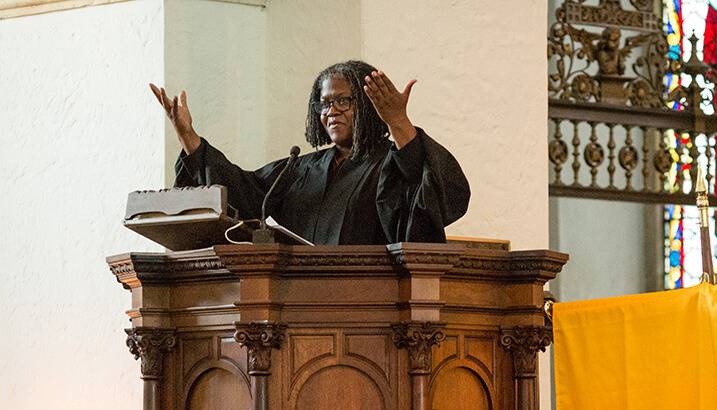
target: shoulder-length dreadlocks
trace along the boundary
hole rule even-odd
[[[315,113],[311,108],[311,103],[320,100],[321,85],[324,80],[337,75],[347,80],[350,85],[353,99],[352,103],[354,111],[352,129],[352,139],[351,158],[362,158],[370,155],[386,143],[387,126],[380,118],[373,105],[364,92],[363,87],[365,83],[364,78],[370,75],[376,68],[362,61],[352,60],[332,65],[320,72],[315,80],[310,94],[308,111],[306,121],[306,139],[315,148],[332,142],[321,122],[320,115]]]

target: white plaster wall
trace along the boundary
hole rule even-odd
[[[351,59],[361,58],[361,33],[360,2],[355,0],[320,0],[302,1],[270,0],[266,9],[267,17],[267,98],[267,136],[266,155],[268,160],[286,157],[291,145],[299,145],[304,153],[313,149],[305,141],[305,123],[309,94],[316,75],[331,64]]]
[[[543,248],[548,246],[547,138],[546,27],[548,3],[544,0],[460,0],[449,2],[432,2],[363,0],[361,9],[362,17],[363,57],[386,71],[401,90],[412,77],[418,79],[411,95],[409,114],[413,122],[422,127],[433,137],[451,150],[460,162],[471,184],[472,196],[468,214],[449,229],[449,234],[510,239],[514,249]]]
[[[0,339],[0,409],[136,409],[141,407],[141,386],[139,366],[127,351],[123,329],[130,326],[124,311],[130,306],[130,294],[115,281],[104,260],[104,256],[122,252],[160,249],[121,226],[127,192],[142,187],[160,187],[163,183],[164,130],[148,94],[146,82],[163,80],[163,5],[161,0],[143,0],[0,21],[0,167],[3,177],[0,181],[2,293],[0,308],[3,319],[3,335]]]
[[[661,269],[658,263],[657,249],[661,232],[655,228],[659,225],[654,213],[657,205],[653,205],[572,198],[550,198],[551,248],[570,254],[570,261],[551,286],[551,291],[563,302],[640,293],[654,289],[656,273]]]
[[[229,159],[247,169],[254,169],[268,161],[265,154],[266,136],[266,55],[266,13],[263,7],[202,0],[165,1],[165,75],[168,92],[175,96],[183,89],[188,91],[188,101],[196,131],[225,153]],[[174,163],[180,148],[175,132],[171,124],[166,121],[167,186],[172,186],[174,179]],[[164,115],[158,103],[152,110],[158,116]]]

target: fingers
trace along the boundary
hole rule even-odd
[[[179,96],[174,96],[172,100],[170,100],[166,93],[166,90],[162,87],[158,87],[150,82],[150,87],[153,93],[160,103],[163,106],[168,117],[173,121],[177,118],[181,100],[181,107],[187,108],[187,98],[186,91],[183,90]]]
[[[363,79],[365,80],[364,90],[379,116],[389,127],[401,125],[410,124],[406,114],[406,108],[409,96],[413,86],[416,82],[415,79],[408,82],[403,91],[399,92],[389,78],[381,71],[373,71]]]
[[[409,82],[405,87],[403,93],[404,96],[407,101],[408,99],[413,86],[417,81],[416,79],[413,79],[409,81]]]
[[[176,96],[174,96],[172,104],[172,108],[171,112],[172,114],[172,118],[177,118],[178,102],[178,97]]]
[[[168,97],[167,98],[166,92],[164,88],[160,88],[160,93],[162,100],[162,104],[167,114],[170,115],[172,110],[172,104]]]
[[[377,111],[381,111],[386,102],[386,98],[381,92],[375,82],[371,81],[367,75],[366,80],[366,85],[363,86],[365,92],[369,99],[376,109]]]
[[[364,85],[364,90],[369,99],[376,109],[378,109],[378,105],[377,107],[378,102],[373,90],[367,85]]]
[[[399,93],[395,86],[384,72],[380,71],[374,71],[370,75],[365,77],[367,92],[370,92],[375,98],[382,98],[393,99],[402,94],[403,99],[407,99],[410,94],[411,89],[416,80],[411,80],[402,93]]]
[[[381,71],[377,71],[379,72],[375,72],[374,77],[381,88],[391,94],[399,92],[394,85],[390,80],[386,74]]]
[[[380,97],[387,98],[390,94],[389,89],[385,85],[383,81],[379,81],[379,76],[378,72],[374,71],[369,75],[365,77],[365,82],[369,89],[375,97]]]
[[[152,92],[153,93],[160,104],[163,105],[162,100],[161,94],[159,88],[155,85],[153,83],[149,83],[150,88]]]

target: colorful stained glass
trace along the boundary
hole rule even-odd
[[[689,39],[693,34],[698,38],[695,47],[696,56],[711,64],[717,61],[715,38],[717,34],[717,0],[663,0],[664,7],[663,18],[663,25],[668,44],[668,59],[687,61],[692,54],[692,44]],[[671,91],[680,85],[687,86],[694,80],[688,75],[667,73],[664,80],[667,90]],[[702,96],[711,100],[710,91],[714,85],[705,82],[701,75],[694,79],[704,91]],[[700,106],[705,114],[709,115],[714,113],[714,105],[705,102]],[[669,101],[668,107],[677,110],[684,108],[676,101]]]
[[[666,145],[673,161],[671,166],[667,174],[667,178],[665,182],[665,190],[674,193],[682,192],[686,193],[690,192],[691,184],[691,177],[690,172],[693,160],[690,156],[690,152],[693,143],[688,133],[679,133],[673,130],[667,130],[663,136]]]
[[[683,259],[684,257],[682,239],[682,207],[679,205],[666,205],[664,208],[665,218],[665,242],[664,246],[665,258],[665,288],[670,289],[678,288],[682,287],[684,271],[683,268]]]
[[[681,59],[682,54],[682,40],[683,36],[682,25],[681,6],[682,0],[664,0],[664,29],[667,35],[668,49],[668,58],[675,60]],[[681,84],[681,78],[678,74],[666,73],[665,84],[668,91],[672,91]],[[669,108],[677,110],[682,108],[678,102],[673,102]]]
[[[700,237],[699,228],[699,210],[694,206],[666,205],[664,209],[665,227],[664,262],[665,276],[664,280],[666,289],[672,289],[693,286],[700,282],[702,270]],[[710,213],[710,226],[715,227],[715,212],[713,208]],[[714,248],[717,238],[711,228],[711,240]]]
[[[699,214],[696,206],[665,205],[664,210],[664,288],[671,289],[692,286],[700,282],[702,268],[699,229]],[[687,38],[693,33],[697,36],[696,51],[698,58],[703,58],[703,49],[711,50],[712,40],[706,46],[704,40],[706,31],[711,36],[710,30],[717,29],[717,22],[705,21],[715,15],[709,0],[664,0],[664,26],[669,46],[668,58],[686,60],[690,58],[692,45]],[[714,143],[708,144],[706,136],[700,135],[692,141],[687,134],[669,130],[662,136],[673,160],[672,167],[668,172],[665,189],[675,193],[689,193],[692,185],[690,171],[693,166],[697,166],[695,160],[690,157],[689,153],[694,143],[702,157],[709,148],[714,158]],[[694,80],[686,75],[676,75],[668,74],[665,79],[665,84],[670,91],[682,84],[687,85]],[[714,234],[715,214],[712,209],[710,213],[711,239],[713,247],[717,244],[717,239]],[[702,107],[706,114],[713,114],[713,105]],[[678,111],[683,108],[676,102],[672,102],[669,107]],[[714,187],[710,187],[710,191],[714,193]],[[711,171],[715,172],[713,162]]]
[[[704,23],[705,23],[703,42],[703,63],[710,65],[717,65],[717,0],[710,0],[709,5]]]

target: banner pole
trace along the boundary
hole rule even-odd
[[[714,271],[709,225],[709,202],[705,179],[703,173],[702,167],[698,166],[698,171],[696,185],[696,202],[700,216],[700,235],[703,273],[701,282],[707,282],[711,284],[717,284],[717,276]]]

